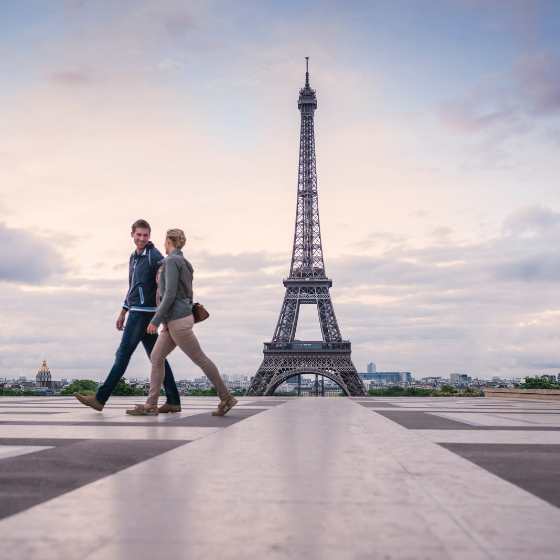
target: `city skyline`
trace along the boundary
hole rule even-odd
[[[55,377],[105,377],[119,337],[113,323],[126,289],[126,266],[131,249],[129,226],[139,216],[150,220],[158,248],[167,227],[183,227],[187,233],[187,252],[195,267],[195,291],[212,315],[196,332],[225,374],[253,374],[261,360],[263,343],[275,325],[290,253],[297,177],[298,95],[307,54],[319,106],[316,121],[321,220],[327,272],[334,280],[332,296],[344,337],[352,340],[354,359],[360,365],[372,360],[384,371],[412,371],[417,377],[461,371],[475,376],[521,376],[560,370],[557,336],[560,314],[557,301],[560,264],[555,248],[560,238],[560,203],[556,177],[560,169],[560,50],[553,32],[560,10],[556,2],[511,2],[506,10],[496,1],[461,0],[426,3],[421,10],[405,2],[307,3],[293,19],[294,4],[244,4],[233,10],[224,3],[134,2],[92,4],[23,2],[4,7],[1,26],[2,110],[5,133],[0,143],[0,303],[9,316],[1,339],[0,376],[31,375],[46,357]],[[181,356],[171,356],[178,379],[199,377],[197,369]],[[317,338],[310,312],[302,309],[300,338]],[[136,353],[128,377],[143,376],[149,367],[146,356]],[[256,28],[252,38],[245,33],[248,15]]]

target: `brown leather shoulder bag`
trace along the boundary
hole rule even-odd
[[[197,302],[193,304],[192,311],[194,319],[194,324],[205,320],[209,317],[209,313],[203,305]]]

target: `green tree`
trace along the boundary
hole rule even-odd
[[[441,393],[444,394],[454,394],[458,393],[457,389],[451,385],[445,384],[441,386]]]
[[[81,379],[79,380],[75,380],[61,391],[60,395],[71,395],[75,393],[89,394],[93,394],[97,391],[98,383],[95,381],[87,379]]]
[[[144,391],[141,389],[131,385],[127,382],[126,378],[123,377],[118,383],[114,391],[113,390],[113,395],[118,396],[140,396],[144,395]]]
[[[369,396],[382,396],[386,397],[399,396],[409,396],[426,397],[430,396],[437,397],[455,396],[476,397],[480,397],[484,395],[479,389],[466,388],[460,391],[448,385],[444,385],[441,389],[436,389],[412,387],[402,387],[396,386],[375,388],[368,391]]]
[[[545,377],[537,376],[532,377],[527,377],[524,382],[519,386],[524,389],[560,389],[560,384],[552,382],[549,378]]]
[[[209,389],[191,389],[188,393],[189,396],[217,396],[217,392],[215,388],[211,388]]]

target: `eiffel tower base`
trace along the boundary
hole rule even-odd
[[[290,378],[300,374],[315,374],[323,376],[335,382],[347,396],[366,396],[365,388],[351,360],[350,350],[337,351],[336,346],[349,346],[349,343],[304,343],[307,348],[318,345],[334,348],[323,351],[301,351],[289,349],[283,350],[265,350],[263,361],[252,381],[247,393],[248,396],[269,396],[273,394],[278,386]],[[293,346],[297,344],[292,343],[284,346]],[[273,343],[269,343],[265,346],[276,345]]]

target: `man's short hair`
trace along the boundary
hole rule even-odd
[[[137,228],[148,229],[151,234],[151,227],[147,221],[143,219],[138,219],[133,223],[131,229],[133,234]]]

